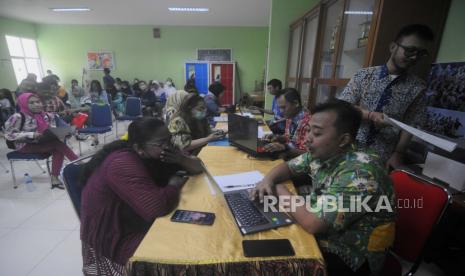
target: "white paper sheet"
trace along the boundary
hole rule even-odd
[[[226,116],[217,116],[213,118],[214,120],[214,122],[228,122],[228,117]]]
[[[451,152],[455,150],[457,146],[457,143],[452,142],[442,138],[435,136],[403,123],[394,119],[390,118],[385,115],[386,119],[391,125],[396,126],[421,139],[431,144],[449,152]]]
[[[258,127],[258,131],[257,135],[259,139],[263,138],[265,135],[272,134],[272,132],[270,131],[264,131],[262,126],[260,126]]]
[[[264,176],[258,171],[251,171],[247,172],[235,174],[219,176],[215,176],[213,177],[215,181],[221,190],[223,192],[227,192],[231,191],[247,189],[254,188],[256,183],[262,180]]]

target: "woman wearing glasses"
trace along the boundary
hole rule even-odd
[[[81,181],[83,185],[81,209],[81,233],[83,260],[83,271],[85,275],[122,275],[125,265],[134,252],[156,218],[167,214],[175,208],[178,202],[180,191],[186,181],[186,177],[178,176],[180,171],[186,171],[190,173],[200,173],[202,169],[198,158],[183,155],[171,146],[171,134],[160,120],[153,118],[143,118],[131,123],[128,129],[128,141],[116,141],[105,146],[85,165]]]

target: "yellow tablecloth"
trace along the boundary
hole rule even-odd
[[[217,216],[213,226],[204,226],[182,223],[170,222],[171,214],[156,220],[140,245],[130,260],[130,268],[135,263],[181,265],[203,265],[266,261],[275,260],[306,260],[313,261],[312,265],[324,275],[322,256],[315,239],[313,235],[307,233],[301,227],[294,225],[245,236],[241,235],[237,226],[220,191],[213,184],[208,187],[206,174],[191,177],[182,190],[181,198],[178,209],[212,212]],[[212,175],[218,175],[257,170],[264,174],[282,161],[259,161],[248,158],[246,154],[232,147],[205,147],[199,156],[205,163]],[[294,257],[247,258],[243,256],[242,239],[279,239],[281,238],[289,239],[296,253]],[[213,195],[211,187],[214,187],[215,195]]]

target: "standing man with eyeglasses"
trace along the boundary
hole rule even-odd
[[[409,73],[409,69],[420,59],[428,55],[427,45],[433,41],[434,35],[431,29],[424,25],[415,24],[403,27],[390,45],[390,57],[385,65],[360,69],[350,81],[339,98],[353,104],[359,108],[363,115],[363,121],[356,139],[359,147],[373,149],[385,163],[387,168],[397,168],[403,164],[403,156],[411,138],[410,134],[389,125],[385,120],[385,115],[415,127],[422,126],[426,118],[426,101],[425,94],[426,86],[423,80]]]

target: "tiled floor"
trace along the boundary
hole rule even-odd
[[[50,180],[47,174],[43,174],[34,162],[14,162],[15,174],[19,184],[26,172],[30,174],[36,189],[29,193],[21,183],[17,189],[13,189],[13,183],[10,172],[6,174],[4,168],[0,165],[0,276],[7,276],[75,276],[82,275],[81,243],[79,236],[79,222],[65,190],[50,189]],[[10,150],[6,148],[4,140],[0,137],[0,163],[10,171],[10,167],[5,155]],[[83,156],[94,152],[95,148],[90,146],[90,139],[82,143]],[[78,143],[72,138],[70,144],[75,152],[79,153]],[[106,137],[107,143],[115,139],[114,132]],[[119,123],[119,131],[121,135],[125,126]],[[102,134],[99,141],[103,144]],[[45,168],[45,163],[41,162],[42,167]]]
[[[82,266],[81,247],[79,236],[79,222],[66,192],[62,190],[51,190],[49,178],[32,162],[17,162],[14,167],[19,183],[26,172],[32,176],[36,191],[28,192],[22,184],[17,189],[13,189],[11,173],[6,173],[0,165],[0,276],[75,276],[82,275],[81,270]],[[423,276],[437,276],[444,275],[433,265],[422,265],[416,275]],[[0,162],[9,169],[9,164],[5,156],[8,151],[2,138],[0,138]],[[83,156],[92,153],[96,149],[89,146],[90,141],[83,142]],[[73,139],[70,144],[75,152],[79,152],[77,142]],[[107,137],[107,143],[115,138],[114,133]],[[125,128],[121,124],[120,133]],[[102,136],[99,141],[103,142]]]

